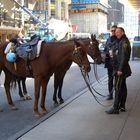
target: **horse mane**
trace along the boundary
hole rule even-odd
[[[73,38],[69,39],[69,41],[80,40],[86,40],[91,38],[87,37],[82,38],[84,37],[80,37],[78,38]]]
[[[54,46],[62,46],[60,45],[64,46],[62,45],[66,46],[72,44],[73,46],[74,44],[73,45],[74,42],[75,41],[71,42],[73,41],[67,40],[63,41],[53,42],[43,42],[42,46],[43,44],[45,44],[43,45],[48,44],[49,47],[49,45]],[[66,43],[67,43],[67,44],[66,45]]]
[[[8,42],[0,43],[0,50],[1,48],[3,52],[4,51],[9,42],[10,41],[6,41]]]

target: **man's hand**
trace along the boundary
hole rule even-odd
[[[117,71],[117,75],[120,76],[123,74],[122,71]]]

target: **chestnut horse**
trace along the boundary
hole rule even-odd
[[[34,80],[34,97],[35,95],[34,104],[34,112],[36,116],[40,116],[41,115],[38,108],[38,104],[40,95],[40,89],[42,88],[41,104],[40,105],[42,110],[42,114],[46,113],[45,102],[46,93],[47,85],[51,76],[55,72],[57,67],[62,65],[65,61],[66,62],[70,60],[73,61],[78,64],[81,68],[83,68],[85,72],[89,72],[90,70],[90,64],[87,57],[87,49],[85,45],[80,41],[67,41],[63,42],[52,42],[48,43],[42,42],[40,56],[32,60],[30,60],[30,64],[32,68],[32,72]],[[31,76],[29,70],[27,70],[26,64],[25,60],[21,58],[17,58],[16,62],[12,63],[7,61],[6,58],[6,54],[5,56],[4,49],[5,49],[7,44],[2,45],[1,43],[0,52],[0,57],[4,64],[4,69],[6,74],[10,74],[8,73],[10,72],[15,75],[21,77],[26,77]],[[14,108],[15,106],[12,100],[10,93],[10,77],[6,76],[5,83],[4,86],[5,86],[8,103]]]
[[[57,92],[58,94],[59,102],[61,103],[65,102],[64,101],[62,97],[62,91],[63,81],[66,74],[66,73],[70,67],[72,63],[72,61],[69,61],[68,63],[68,60],[66,64],[65,61],[61,66],[57,67],[57,69],[54,73],[54,89],[53,100],[55,104],[58,104],[57,97]],[[88,53],[95,62],[95,63],[100,64],[102,63],[102,59],[101,54],[98,47],[99,46],[99,42],[96,39],[96,35],[95,37],[92,33],[91,37],[91,41],[89,38],[82,38],[77,40],[82,40],[84,44],[85,44],[88,49]]]
[[[59,102],[61,103],[65,102],[64,101],[62,97],[62,91],[63,81],[66,74],[66,73],[70,67],[72,63],[72,61],[67,61],[66,63],[64,62],[60,67],[59,65],[54,73],[54,89],[53,100],[55,104],[58,104],[57,97],[57,92],[58,94]],[[81,40],[85,44],[88,49],[88,53],[95,62],[97,64],[101,64],[102,62],[102,60],[100,52],[98,46],[99,46],[99,42],[96,39],[96,35],[95,37],[92,33],[91,37],[91,41],[90,38],[80,38],[76,40]],[[27,93],[26,84],[25,83],[26,78],[21,78],[16,81],[18,81],[19,93],[20,97],[24,97],[25,95],[25,94],[21,94],[24,93],[26,93],[26,96],[27,95],[25,99],[27,98],[27,100],[30,96]],[[22,82],[23,92],[22,92],[20,82]]]

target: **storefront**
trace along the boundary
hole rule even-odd
[[[0,27],[0,42],[6,42],[4,41],[9,40],[17,34],[19,33],[21,29],[19,28],[5,27]]]

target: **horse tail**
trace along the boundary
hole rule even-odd
[[[10,88],[16,89],[17,87],[17,76],[13,75],[12,74],[12,78],[10,82]]]

